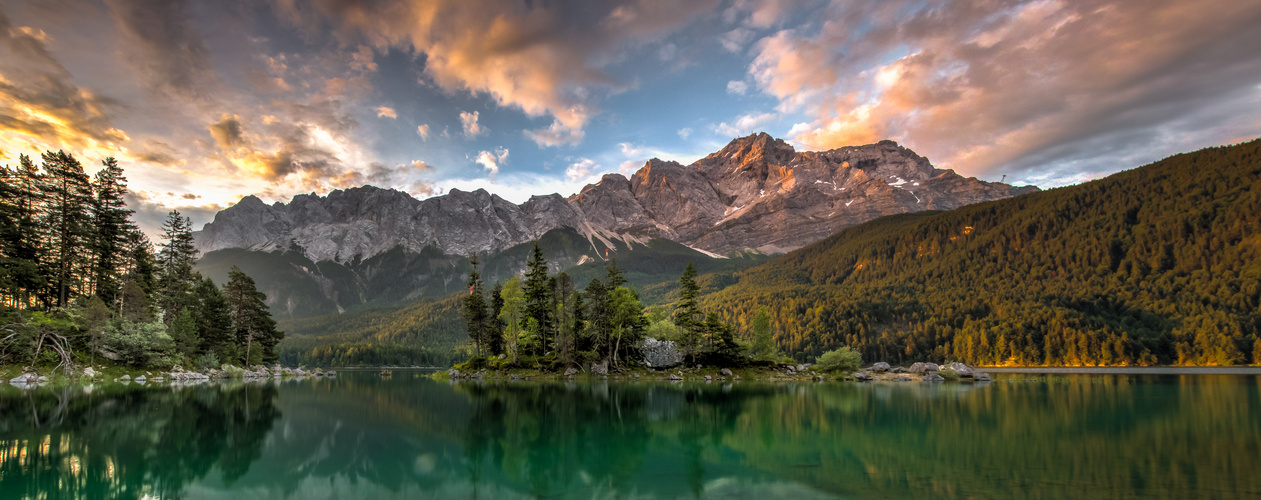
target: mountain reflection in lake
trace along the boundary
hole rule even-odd
[[[876,384],[454,383],[433,381],[416,372],[399,371],[385,381],[368,372],[342,372],[340,378],[182,387],[105,385],[26,389],[0,386],[0,497],[9,498],[652,498],[1235,498],[1261,495],[1261,394],[1256,376],[1220,375],[1156,376],[1062,376],[1026,381],[1027,375],[1001,377],[991,384]]]

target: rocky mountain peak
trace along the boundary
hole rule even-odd
[[[297,244],[313,261],[366,259],[399,246],[414,253],[430,246],[450,255],[497,250],[535,239],[551,229],[570,227],[594,239],[662,237],[720,255],[746,248],[778,253],[812,243],[841,229],[885,215],[914,211],[951,209],[966,204],[997,199],[1037,190],[981,181],[934,168],[929,160],[891,140],[816,152],[798,152],[785,141],[760,133],[734,139],[721,150],[687,166],[654,158],[629,178],[613,172],[566,199],[557,194],[534,196],[519,206],[481,188],[470,192],[456,189],[422,201],[398,191],[367,186],[334,191],[323,197],[312,194],[297,195],[291,202],[268,205],[252,195],[220,213],[194,236],[202,253],[223,248],[287,249]]]

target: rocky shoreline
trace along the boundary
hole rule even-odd
[[[325,371],[318,368],[309,372],[301,367],[294,369],[283,367],[277,364],[270,368],[259,364],[249,368],[242,368],[231,365],[224,365],[217,369],[210,369],[202,371],[186,371],[178,365],[168,372],[160,372],[147,371],[134,377],[129,374],[113,377],[97,372],[93,367],[85,367],[79,375],[66,377],[67,381],[78,382],[159,383],[163,382],[182,383],[237,379],[251,380],[281,379],[315,377],[336,377],[336,371],[331,370]],[[27,372],[8,380],[9,384],[19,388],[35,387],[53,382],[48,376]]]
[[[975,367],[961,363],[938,364],[925,362],[915,363],[909,367],[893,366],[884,362],[878,362],[868,367],[839,375],[817,371],[812,364],[784,364],[754,368],[732,368],[678,365],[668,369],[656,368],[633,368],[611,371],[607,363],[593,363],[581,370],[571,366],[562,372],[527,369],[494,370],[485,368],[465,373],[455,368],[432,374],[434,379],[461,380],[506,380],[510,381],[596,379],[619,380],[695,381],[716,382],[742,380],[771,381],[819,381],[837,380],[860,382],[876,381],[897,382],[987,382],[992,380],[989,374],[979,371]]]

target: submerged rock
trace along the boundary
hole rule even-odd
[[[973,379],[978,382],[983,381],[987,382],[992,380],[989,374],[981,372],[975,372],[973,375]]]

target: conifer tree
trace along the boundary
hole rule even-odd
[[[241,355],[241,361],[245,366],[273,362],[277,357],[273,347],[284,337],[284,332],[276,330],[276,322],[271,318],[266,301],[266,294],[257,291],[255,281],[234,265],[229,272],[229,281],[224,285],[223,294],[228,304],[236,336],[236,343]]]
[[[527,263],[528,269],[524,285],[525,303],[525,313],[524,318],[533,318],[537,323],[539,355],[546,352],[554,330],[551,306],[551,289],[549,281],[547,264],[537,241],[535,241],[531,257]]]
[[[134,212],[126,208],[124,198],[127,186],[123,171],[114,158],[110,157],[103,161],[103,168],[95,174],[92,186],[95,194],[92,206],[92,224],[95,229],[93,247],[94,259],[92,271],[94,293],[108,304],[114,304],[121,284],[120,277],[126,266],[128,237],[137,228],[127,219]]]
[[[187,305],[192,286],[199,277],[194,275],[193,267],[197,252],[194,246],[190,220],[180,214],[176,209],[169,213],[162,227],[164,241],[157,256],[158,284],[158,304],[167,314],[166,322],[172,321],[177,311]]]
[[[505,323],[501,316],[504,306],[504,300],[502,294],[503,287],[501,283],[496,282],[492,291],[492,307],[489,322],[490,326],[486,341],[486,346],[490,355],[497,356],[504,353],[504,343],[503,332],[505,327]]]
[[[47,152],[42,155],[42,163],[45,173],[39,186],[44,204],[40,225],[45,232],[44,243],[44,263],[51,281],[51,296],[47,300],[49,306],[64,307],[73,295],[82,291],[87,265],[88,248],[93,238],[89,221],[89,211],[93,200],[89,178],[79,161],[69,154],[59,151],[57,153]]]
[[[513,275],[503,286],[501,293],[503,304],[499,317],[505,324],[503,335],[506,352],[511,355],[514,363],[518,361],[520,354],[519,343],[524,322],[523,317],[522,305],[525,300],[520,278]]]
[[[199,353],[213,353],[219,360],[230,360],[236,358],[235,339],[231,310],[223,294],[209,277],[201,279],[193,291],[193,301],[198,334],[200,341]]]
[[[31,300],[47,286],[47,277],[40,265],[40,234],[37,217],[42,198],[40,188],[41,174],[28,155],[19,155],[19,166],[12,170],[4,169],[3,196],[0,200],[0,209],[6,222],[0,235],[0,271],[4,275],[2,286],[14,307],[20,309],[31,307]]]
[[[479,261],[475,253],[470,258],[471,269],[468,282],[469,294],[464,297],[462,313],[466,322],[467,332],[470,338],[474,343],[477,356],[481,356],[483,344],[486,339],[489,328],[489,318],[485,299],[483,293],[483,283],[478,271]]]
[[[704,327],[702,321],[703,317],[698,308],[697,299],[699,288],[695,280],[696,270],[693,264],[689,261],[680,280],[680,301],[675,311],[674,322],[682,331],[681,342],[686,353],[695,361],[695,353],[699,346]]]

